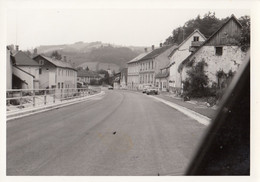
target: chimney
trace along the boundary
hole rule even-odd
[[[34,51],[34,55],[37,55],[37,48],[35,48]]]
[[[144,48],[145,52],[147,52],[147,48]]]
[[[152,50],[154,50],[154,45],[152,45]]]
[[[14,46],[16,47],[16,51],[19,51],[19,45]]]
[[[65,62],[67,62],[66,57],[65,55],[64,57],[63,57]]]
[[[160,43],[160,47],[162,47],[162,45],[164,44]]]

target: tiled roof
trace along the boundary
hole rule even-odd
[[[206,40],[206,37],[197,29],[196,29],[181,43],[180,44],[180,45],[169,54],[169,57],[173,57],[171,56],[176,52],[177,48],[181,47],[193,34],[198,33]]]
[[[169,63],[163,67],[162,66],[161,70],[169,68],[176,63],[174,62],[170,62],[172,63]]]
[[[150,59],[152,59],[158,56],[171,47],[172,47],[172,45],[170,46],[165,46],[155,49],[151,52],[139,60],[140,61]]]
[[[142,53],[133,59],[128,62],[127,64],[137,62],[138,61],[145,56],[151,52],[144,52],[146,53]]]
[[[12,57],[13,57],[13,62],[14,60],[15,65],[20,66],[40,66],[36,61],[32,59],[23,52],[21,51],[19,51],[15,53]]]
[[[191,54],[180,64],[178,68],[178,72],[180,72],[180,71],[183,67],[194,54],[202,47],[207,43],[224,27],[232,20],[234,20],[234,22],[238,24],[238,26],[242,28],[242,27],[241,23],[237,20],[235,16],[232,14],[230,18],[214,33],[205,41],[204,41],[202,45],[198,48]]]
[[[167,73],[159,73],[154,77],[157,78],[167,78],[169,76],[169,72],[165,72]]]
[[[77,76],[80,77],[100,77],[99,74],[93,71],[88,70],[90,71],[84,70],[80,70],[79,72],[78,70]]]
[[[39,56],[40,56],[54,65],[58,67],[64,68],[68,68],[71,69],[76,70],[72,65],[71,63],[65,61],[54,59],[56,58],[51,58],[46,56],[40,55],[39,55],[34,58],[34,59]]]

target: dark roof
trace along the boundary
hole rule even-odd
[[[172,63],[169,63],[165,66],[161,68],[161,70],[169,68],[174,64],[176,63],[174,62],[170,62]]]
[[[164,46],[156,49],[151,52],[142,58],[138,60],[141,61],[151,59],[152,59],[158,56],[164,52],[171,47],[173,46],[171,45],[169,46]]]
[[[90,70],[89,71],[85,70],[80,70],[79,72],[78,70],[77,76],[80,77],[100,77],[98,73]]]
[[[199,47],[191,54],[180,64],[178,68],[178,72],[180,72],[180,71],[183,67],[193,55],[201,49],[201,47],[202,47],[207,43],[224,27],[232,20],[234,20],[234,22],[236,22],[238,26],[242,28],[242,25],[241,24],[233,14],[232,14],[230,18],[216,31]]]
[[[167,78],[169,76],[169,72],[165,72],[167,73],[159,73],[154,77],[157,78]]]
[[[144,52],[146,53],[142,53],[133,59],[128,62],[127,64],[136,62],[143,58],[145,56],[151,52]]]
[[[62,61],[63,60],[58,60],[54,58],[51,58],[46,56],[40,55],[36,55],[38,56],[34,57],[34,59],[40,56],[41,57],[48,61],[57,67],[72,69],[76,71],[76,70],[72,65],[70,62]]]
[[[170,57],[175,53],[177,49],[183,45],[193,34],[197,32],[198,33],[206,40],[206,37],[197,29],[195,29],[184,41],[183,40],[181,44],[180,42],[180,45],[170,53],[168,57]]]
[[[21,51],[16,52],[12,57],[14,58],[12,58],[15,64],[15,65],[20,66],[40,66],[36,61],[32,59],[27,55],[23,52]]]

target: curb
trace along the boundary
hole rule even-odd
[[[158,98],[150,95],[149,97],[153,97],[152,98],[157,100],[177,110],[181,112],[191,118],[194,119],[200,123],[207,126],[208,125],[210,124],[212,120],[209,118],[201,114],[187,108],[179,105],[177,104],[175,104],[169,101],[163,100],[165,99]]]
[[[75,104],[86,101],[92,98],[97,96],[101,96],[105,94],[104,90],[103,92],[102,90],[100,93],[88,96],[81,98],[76,99],[68,101],[64,101],[64,103],[60,103],[47,106],[37,107],[39,108],[34,108],[27,110],[15,112],[15,111],[12,113],[7,113],[6,116],[6,121],[8,121],[20,118],[34,114],[35,114],[48,111],[59,108]]]

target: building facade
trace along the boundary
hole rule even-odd
[[[144,86],[149,85],[159,87],[159,89],[162,84],[158,81],[158,82],[155,81],[156,77],[157,74],[161,72],[161,67],[162,69],[165,65],[169,64],[169,60],[168,56],[172,50],[176,48],[176,46],[174,45],[166,46],[162,46],[162,43],[159,48],[155,49],[154,50],[154,46],[152,46],[152,51],[148,54],[139,60],[140,69],[139,76],[139,80],[140,82],[139,87],[141,90]]]
[[[232,15],[219,29],[217,32],[216,32],[207,40],[194,52],[182,62],[179,66],[178,70],[181,76],[181,81],[185,81],[188,77],[187,72],[190,68],[188,65],[191,61],[195,64],[201,61],[204,61],[208,64],[205,68],[205,72],[209,79],[209,84],[211,85],[214,83],[219,84],[217,74],[218,71],[222,71],[225,73],[236,72],[243,61],[247,53],[242,51],[240,46],[238,46],[239,36],[240,38],[242,26],[236,18]]]
[[[92,80],[93,81],[99,81],[101,78],[101,76],[97,73],[93,71],[89,70],[88,71],[86,70],[79,70],[77,76],[77,81],[80,82],[81,82],[85,84],[90,84]]]
[[[58,60],[54,58],[50,58],[42,55],[39,55],[33,58],[35,59],[33,60],[37,61],[40,66],[39,72],[40,86],[41,89],[47,88],[51,89],[58,88],[56,89],[72,88],[76,88],[77,86],[77,70],[73,67],[71,63],[66,60],[65,56],[63,60]]]
[[[202,33],[198,30],[197,29],[189,35],[175,50],[173,50],[169,56],[170,60],[170,65],[168,65],[164,68],[165,70],[164,71],[169,72],[168,85],[169,86],[168,89],[173,92],[178,93],[176,92],[180,92],[182,86],[180,73],[178,72],[178,68],[181,63],[205,41],[206,39]]]
[[[140,84],[139,75],[140,69],[140,65],[138,61],[149,53],[146,48],[145,51],[145,52],[139,55],[127,63],[127,67],[128,71],[127,76],[127,88],[133,90],[138,90],[139,84]]]
[[[40,65],[23,52],[17,49],[11,56],[12,62],[13,63],[12,68],[12,88],[21,89],[39,89],[39,71]]]

